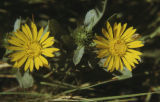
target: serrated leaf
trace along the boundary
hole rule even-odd
[[[21,19],[19,18],[17,18],[14,24],[14,32],[16,32],[16,30],[20,28],[21,23]]]
[[[20,72],[19,71],[16,73],[16,77],[18,81],[21,88],[27,88],[32,87],[34,82],[33,78],[31,74],[29,74],[29,71],[26,71],[23,76],[22,76]]]
[[[81,60],[82,56],[83,56],[85,47],[83,46],[78,46],[76,50],[74,51],[73,62],[76,66]]]
[[[86,30],[89,31],[91,31],[95,25],[96,25],[103,15],[106,8],[107,0],[105,0],[101,2],[102,4],[101,8],[103,9],[101,11],[98,9],[97,8],[89,10],[86,15],[85,17],[84,24],[86,26]]]

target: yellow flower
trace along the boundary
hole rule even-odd
[[[98,54],[98,58],[102,58],[107,57],[107,58],[104,64],[104,67],[107,67],[107,70],[111,72],[115,70],[123,70],[123,68],[124,66],[131,71],[133,70],[131,69],[135,67],[135,63],[136,64],[140,63],[137,61],[140,60],[140,55],[142,55],[142,53],[138,51],[137,51],[133,48],[138,48],[143,46],[145,45],[141,42],[143,41],[139,41],[134,38],[134,35],[136,31],[137,30],[132,28],[134,27],[128,27],[130,28],[126,29],[127,24],[121,25],[121,23],[115,23],[113,29],[112,28],[109,23],[109,22],[106,23],[107,31],[103,28],[102,27],[102,32],[104,36],[105,37],[97,36],[96,35],[96,40],[92,40],[96,43],[96,47],[100,49],[97,53]]]
[[[10,57],[12,62],[15,62],[14,66],[12,67],[19,68],[24,64],[25,64],[24,67],[25,72],[29,67],[30,71],[33,71],[34,65],[36,69],[39,70],[39,67],[46,66],[48,65],[48,62],[45,56],[50,57],[54,57],[54,54],[51,53],[55,52],[60,50],[57,48],[53,48],[52,46],[54,43],[54,37],[48,37],[50,32],[46,32],[43,36],[43,26],[38,33],[36,25],[32,22],[31,23],[31,30],[27,24],[23,25],[22,26],[22,31],[18,30],[15,33],[14,31],[14,35],[10,36],[10,38],[8,41],[11,45],[7,47],[7,49],[15,51],[8,57]]]

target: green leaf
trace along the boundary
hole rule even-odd
[[[76,66],[80,61],[84,53],[84,51],[85,47],[83,46],[78,46],[76,50],[74,51],[73,62]]]
[[[46,34],[49,29],[49,25],[48,23],[44,30],[42,35],[41,38]]]
[[[20,28],[21,23],[21,19],[19,18],[17,18],[14,24],[14,32],[16,32],[16,30]]]
[[[107,0],[105,0],[101,2],[102,5],[101,6],[102,10],[101,11],[98,9],[97,8],[89,10],[86,15],[85,17],[84,24],[86,26],[86,30],[89,31],[91,31],[95,25],[96,25],[103,15],[106,8],[107,2]]]
[[[29,71],[26,71],[22,77],[21,73],[18,71],[17,70],[16,77],[17,79],[21,88],[27,88],[32,87],[34,82],[33,78],[31,74],[29,74]]]
[[[104,64],[107,59],[108,58],[101,58],[99,62],[98,61],[98,65],[101,67],[104,67]],[[105,71],[108,71],[106,70],[108,69],[104,68]]]
[[[119,80],[122,80],[127,79],[132,77],[132,72],[130,71],[125,67],[124,67],[123,71],[118,71],[122,74],[120,75],[113,74],[115,77],[116,78]]]
[[[157,27],[155,31],[154,32],[150,34],[150,37],[151,39],[158,35],[160,32],[160,27]]]

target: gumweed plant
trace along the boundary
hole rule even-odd
[[[20,67],[24,66],[24,70],[27,71],[28,69],[32,72],[34,68],[38,70],[39,70],[40,67],[47,66],[48,64],[48,62],[46,58],[44,57],[53,57],[56,55],[52,54],[57,51],[59,51],[59,49],[57,48],[52,47],[52,46],[54,43],[54,37],[49,37],[50,32],[48,32],[44,33],[44,31],[43,27],[38,31],[37,32],[37,28],[34,22],[31,22],[31,27],[30,27],[26,24],[22,25],[21,29],[22,30],[18,29],[14,32],[13,31],[13,35],[9,36],[8,43],[11,44],[6,47],[8,48],[6,49],[14,51],[9,55],[9,57],[11,60],[11,62],[15,62],[14,63],[13,67],[18,68],[22,68]]]
[[[141,58],[140,59],[140,55],[142,55],[142,53],[136,50],[135,49],[135,48],[139,48],[145,45],[141,41],[134,38],[134,35],[136,31],[137,30],[132,27],[127,28],[127,24],[115,23],[114,24],[113,29],[111,26],[109,22],[107,22],[106,25],[107,30],[103,28],[102,29],[102,33],[104,36],[105,37],[100,36],[96,36],[96,38],[97,39],[93,40],[96,44],[96,48],[98,48],[99,49],[97,53],[99,55],[96,57],[101,58],[107,57],[107,58],[104,63],[104,67],[107,67],[107,70],[111,72],[115,70],[121,70],[121,72],[124,68],[125,67],[130,71],[132,71],[132,68],[135,68],[135,64],[139,64],[139,62],[138,62]]]

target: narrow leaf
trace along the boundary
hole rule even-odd
[[[21,20],[20,18],[17,18],[14,24],[14,32],[16,32],[16,30],[20,28]]]
[[[29,74],[29,71],[26,71],[22,77],[21,73],[18,71],[17,70],[16,77],[17,79],[21,88],[27,88],[32,87],[34,82],[33,78],[31,74]]]
[[[129,71],[125,66],[123,71],[118,71],[122,74],[120,75],[112,74],[116,77],[113,78],[118,78],[116,79],[121,80],[127,79],[132,77],[132,73],[133,72]]]
[[[23,88],[27,88],[32,87],[34,82],[33,78],[31,74],[30,75],[28,70],[27,72],[25,72],[23,77],[22,78]]]
[[[94,26],[96,25],[103,15],[106,8],[107,2],[107,0],[105,0],[101,2],[101,6],[102,10],[97,9],[97,8],[89,10],[86,15],[85,17],[84,24],[86,26],[86,30],[89,31],[91,31]]]
[[[41,38],[46,34],[49,29],[49,23],[48,23],[44,30],[42,35]]]
[[[85,47],[83,46],[78,46],[74,53],[73,60],[74,64],[76,65],[81,61],[82,55],[83,57]]]

